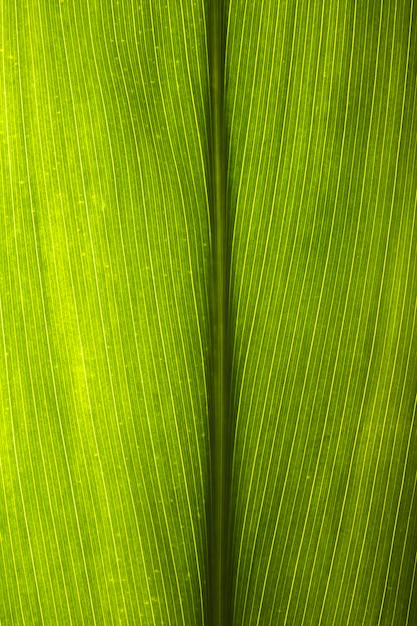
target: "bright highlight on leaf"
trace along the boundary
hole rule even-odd
[[[192,1],[0,0],[1,132],[0,319],[0,624],[9,625],[170,624],[224,626],[213,607],[214,562],[225,557],[228,593],[219,594],[222,612],[236,625],[281,626],[413,626],[417,621],[417,13],[414,0],[293,2],[229,0],[224,6],[224,79],[225,149],[216,160],[226,179],[227,258],[219,262],[220,275],[229,279],[229,295],[218,309],[228,323],[225,368],[232,376],[223,401],[230,401],[221,426],[233,445],[230,481],[218,486],[231,529],[214,557],[211,501],[218,449],[211,420],[216,397],[211,381],[220,353],[213,343],[213,116],[217,101],[210,89],[211,21],[215,4]]]

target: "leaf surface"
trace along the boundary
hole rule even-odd
[[[416,208],[416,31],[414,3],[263,3],[261,7],[231,0],[228,51],[228,118],[230,122],[229,180],[234,210],[233,251],[234,404],[236,415],[234,474],[234,616],[236,624],[412,624],[416,618],[415,574],[416,570]]]
[[[209,624],[210,494],[210,380],[213,357],[210,337],[211,163],[208,33],[211,4],[192,1],[22,2],[0,0],[1,43],[0,412],[0,624]],[[231,411],[229,433],[234,435],[231,492],[231,607],[236,625],[413,625],[417,618],[417,443],[416,439],[417,191],[417,31],[415,2],[247,2],[228,0],[225,82],[230,273]]]

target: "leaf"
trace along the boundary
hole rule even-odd
[[[222,498],[230,490],[231,534],[221,556],[230,566],[229,601],[235,625],[412,625],[417,620],[417,502],[416,379],[417,47],[416,10],[413,0],[380,3],[322,2],[228,2],[225,89],[228,156],[216,155],[210,133],[217,99],[209,96],[212,3],[42,0],[26,4],[1,1],[1,98],[0,359],[0,624],[217,624],[213,615],[212,543],[213,433],[212,372],[219,360],[211,326],[214,158],[226,170],[230,269],[230,329],[231,413],[225,432],[233,441],[232,483],[220,485]]]
[[[416,619],[416,341],[416,53],[415,8],[412,3],[321,3],[296,3],[234,6],[229,33],[228,64],[240,72],[229,71],[230,166],[231,206],[235,208],[233,249],[234,405],[236,409],[236,439],[234,469],[234,618],[236,624],[412,624]]]

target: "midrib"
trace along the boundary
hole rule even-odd
[[[225,0],[211,0],[209,7],[208,38],[210,91],[210,208],[212,242],[211,265],[211,345],[210,349],[211,387],[209,392],[210,414],[211,490],[208,517],[208,619],[210,626],[231,626],[231,608],[229,521],[231,445],[230,376],[231,365],[228,322],[229,300],[229,253],[227,226],[227,146],[225,116],[224,74],[225,58]]]

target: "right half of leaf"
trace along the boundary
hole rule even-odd
[[[234,330],[233,375],[235,421],[235,451],[233,473],[234,624],[355,625],[417,624],[416,558],[417,542],[417,357],[417,6],[412,2],[277,2],[250,3],[232,0],[229,5],[227,56],[230,200],[232,209],[232,326]]]

